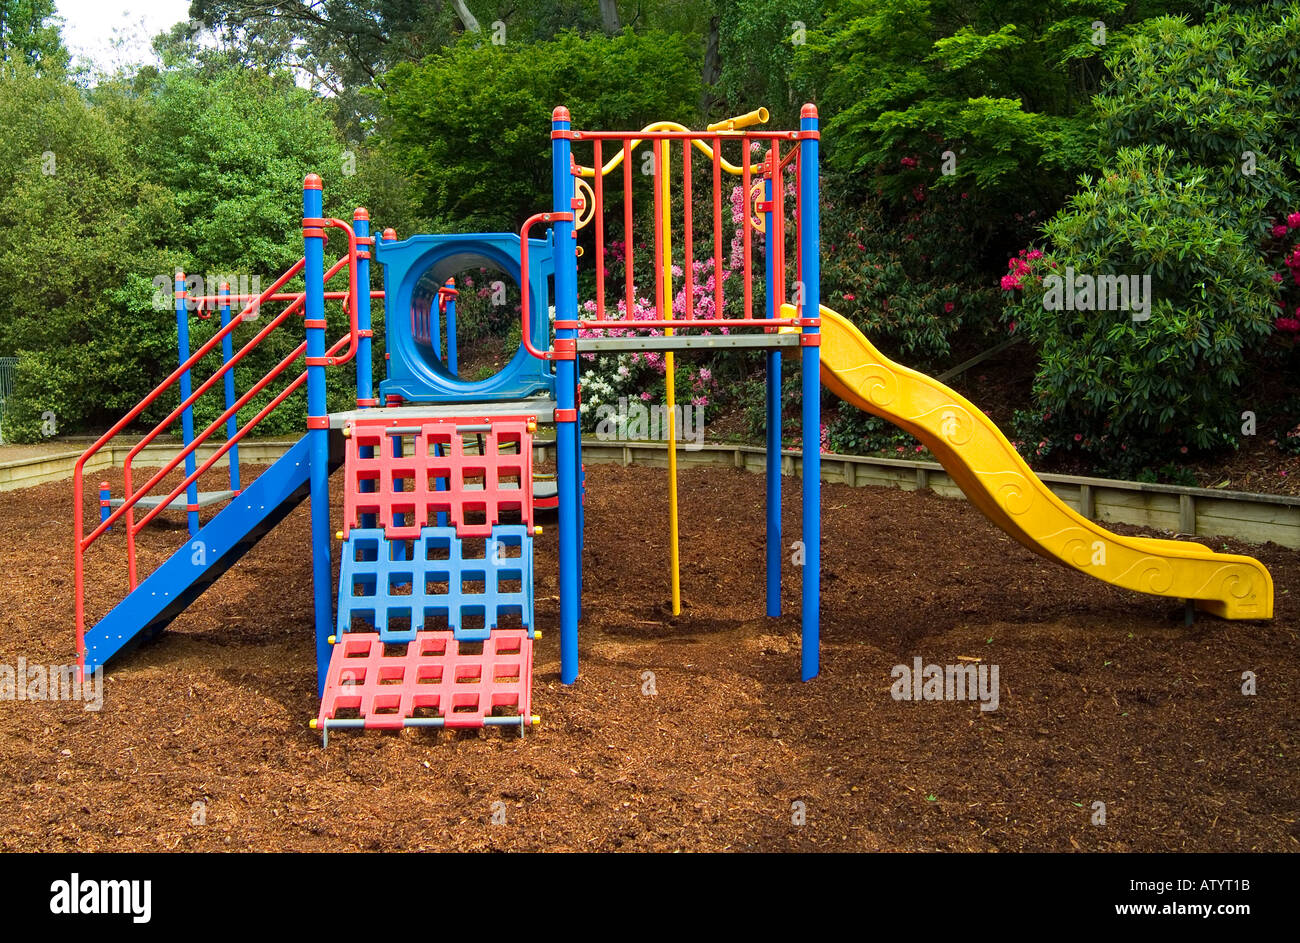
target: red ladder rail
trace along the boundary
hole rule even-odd
[[[73,478],[73,536],[77,663],[84,665],[85,602],[84,553],[117,521],[126,518],[128,581],[132,589],[138,584],[134,536],[149,522],[307,380],[305,369],[220,447],[217,451],[137,523],[134,518],[134,506],[219,428],[306,352],[304,341],[219,418],[187,445],[141,488],[135,490],[131,477],[131,461],[202,395],[303,306],[306,292],[281,292],[282,287],[304,270],[305,260],[301,258],[259,295],[251,296],[239,315],[218,331],[94,443],[76,460]],[[287,301],[289,305],[156,426],[129,453],[124,471],[125,491],[123,503],[87,535],[84,531],[84,474],[86,463],[117,437],[192,368],[213,351],[249,315],[271,301]],[[328,293],[330,299],[341,300],[348,315],[348,332],[327,350],[326,366],[342,365],[354,359],[359,345],[357,304],[358,282],[357,264],[358,240],[351,226],[338,218],[304,219],[304,227],[340,229],[347,237],[347,253],[326,271],[327,282],[347,267],[348,291]]]

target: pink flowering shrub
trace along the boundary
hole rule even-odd
[[[1046,442],[1059,453],[1077,452],[1102,473],[1132,476],[1183,455],[1182,449],[1206,450],[1237,445],[1241,424],[1240,387],[1249,367],[1248,354],[1265,348],[1274,329],[1271,297],[1277,287],[1250,237],[1239,228],[1234,206],[1212,188],[1199,185],[1198,171],[1179,164],[1167,148],[1121,149],[1114,161],[1043,228],[1050,252],[1023,250],[1011,260],[1001,282],[1005,299],[1004,318],[1024,330],[1037,348],[1040,361],[1034,385],[1036,408],[1024,411],[1015,431],[1024,442]],[[1100,278],[1123,278],[1125,291],[1101,293]]]

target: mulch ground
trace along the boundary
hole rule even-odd
[[[511,732],[336,733],[326,751],[306,722],[316,713],[306,506],[300,507],[156,641],[113,663],[98,713],[67,703],[0,701],[0,850],[60,850],[882,850],[1287,851],[1300,849],[1299,552],[1215,540],[1213,548],[1250,552],[1270,566],[1278,589],[1275,621],[1227,624],[1205,616],[1186,629],[1178,602],[1121,591],[1040,559],[1001,534],[968,505],[929,494],[825,485],[822,675],[799,683],[798,574],[787,577],[784,618],[762,614],[763,479],[738,472],[696,469],[681,476],[683,615],[667,615],[666,475],[654,469],[590,467],[581,679],[571,688],[559,684],[554,527],[537,539],[537,648],[534,706],[544,723],[523,739]],[[71,485],[64,483],[0,494],[3,631],[0,663],[65,664],[72,653]],[[918,657],[943,665],[966,655],[1000,667],[1001,700],[993,713],[973,703],[894,701],[890,669]],[[113,532],[89,552],[91,611],[101,613],[120,593],[123,537]],[[150,528],[140,536],[143,572],[185,540],[176,523]],[[786,481],[786,543],[798,536],[798,482]],[[1241,694],[1244,671],[1258,675],[1258,695]],[[1095,802],[1105,802],[1106,825],[1092,825]]]

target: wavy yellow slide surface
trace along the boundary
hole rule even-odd
[[[1273,613],[1273,585],[1268,569],[1251,557],[1215,553],[1199,543],[1124,536],[1110,532],[1075,512],[1040,481],[990,419],[962,396],[933,379],[887,359],[849,321],[826,307],[820,308],[822,382],[845,401],[907,430],[930,450],[971,501],[999,527],[1030,550],[1113,585],[1152,594],[1194,600],[1197,608],[1227,619],[1269,619]],[[782,316],[796,316],[793,309],[785,305]]]

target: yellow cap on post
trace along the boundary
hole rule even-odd
[[[318,728],[318,721],[315,717],[309,721],[309,727],[314,730]]]

